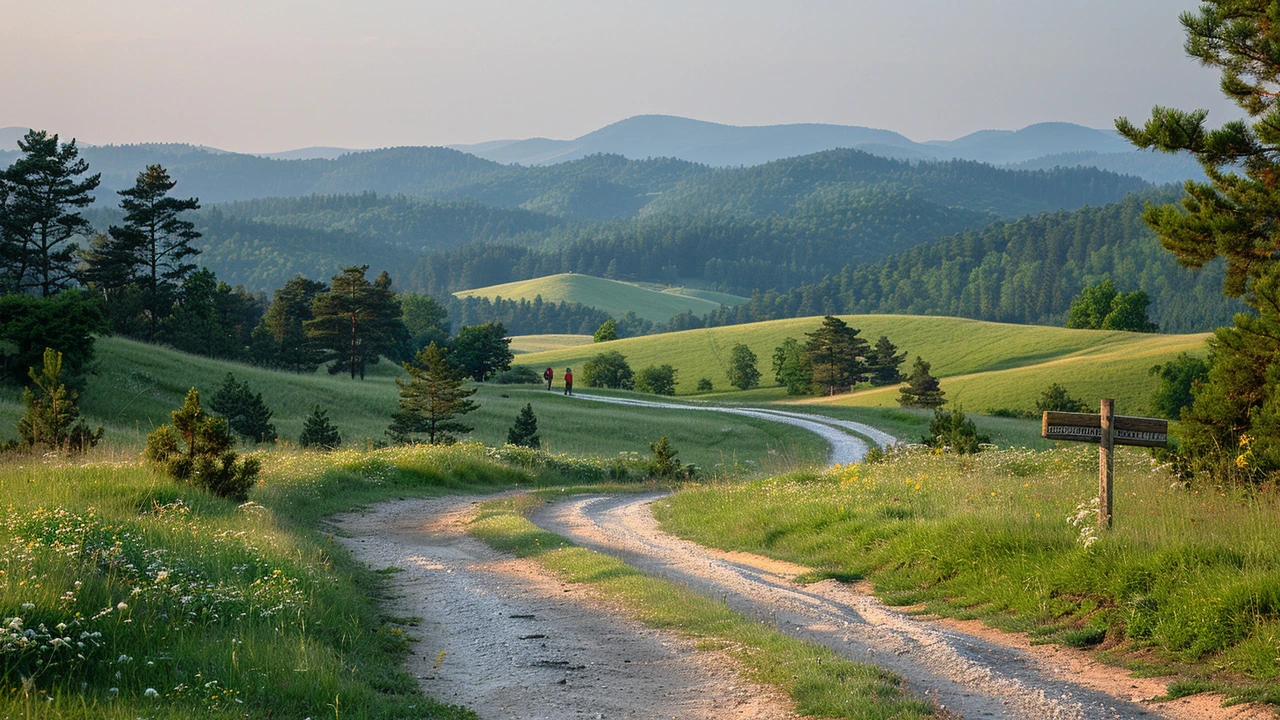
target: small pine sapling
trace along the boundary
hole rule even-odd
[[[237,383],[232,373],[227,373],[223,384],[210,400],[210,409],[223,416],[232,430],[243,437],[257,443],[272,442],[278,437],[275,427],[270,421],[273,413],[266,405],[261,394],[252,392],[247,382]]]
[[[300,446],[304,448],[313,447],[325,450],[333,450],[340,446],[342,441],[338,428],[332,424],[328,417],[327,412],[318,405],[314,405],[305,421],[299,442]]]
[[[78,394],[61,381],[63,362],[62,353],[46,347],[41,370],[31,367],[28,373],[32,385],[25,389],[23,395],[26,411],[16,425],[22,445],[72,453],[82,452],[96,445],[105,433],[101,425],[92,432],[79,414]]]
[[[233,449],[235,440],[224,418],[211,416],[204,412],[200,404],[199,392],[193,387],[188,393],[182,406],[171,414],[173,423],[162,426],[148,436],[144,456],[176,480],[193,484],[221,497],[237,501],[246,501],[249,489],[255,484],[261,463],[255,458],[239,458]]]
[[[541,446],[538,433],[537,420],[532,408],[531,404],[526,404],[517,417],[514,424],[508,431],[507,444],[537,449]]]

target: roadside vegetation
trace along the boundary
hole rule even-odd
[[[1280,703],[1280,541],[1274,531],[1280,507],[1274,488],[1232,490],[1205,484],[1187,485],[1145,453],[1126,449],[1116,453],[1115,529],[1101,532],[1096,528],[1097,450],[1080,446],[1047,451],[1001,450],[961,456],[931,450],[893,451],[882,461],[779,476],[747,483],[693,486],[654,506],[664,529],[707,546],[764,554],[814,569],[808,580],[869,581],[884,601],[916,612],[983,621],[1003,630],[1029,632],[1036,640],[1100,649],[1108,659],[1149,675],[1179,674],[1169,687],[1171,696],[1218,689],[1232,699]]]
[[[869,720],[908,720],[933,716],[932,705],[908,695],[897,677],[872,665],[852,662],[823,646],[792,637],[677,583],[650,577],[612,557],[572,545],[566,538],[541,530],[522,516],[525,511],[545,501],[534,493],[484,503],[468,532],[499,550],[533,558],[568,583],[587,585],[610,601],[620,603],[628,613],[652,627],[666,629],[697,640],[701,648],[725,650],[744,667],[749,679],[783,688],[795,702],[797,711],[804,716]]]

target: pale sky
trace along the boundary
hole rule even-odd
[[[571,138],[631,115],[661,113],[739,125],[820,122],[888,128],[916,140],[949,139],[985,128],[1015,129],[1039,121],[1064,121],[1109,128],[1117,115],[1144,119],[1154,104],[1209,109],[1211,123],[1239,116],[1218,90],[1217,75],[1186,58],[1177,14],[1198,4],[1184,0],[668,0],[454,0],[0,0],[0,126],[32,126],[91,143],[188,142],[250,153],[319,145],[359,148],[460,143],[517,137]]]

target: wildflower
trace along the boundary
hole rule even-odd
[[[27,602],[29,603],[23,603],[21,607],[25,610],[31,610],[35,608],[35,604]]]
[[[157,690],[149,687],[144,692],[144,696],[150,698],[155,698],[160,696]]]
[[[127,604],[123,602],[119,602],[116,607],[117,610],[122,611],[129,609]]]

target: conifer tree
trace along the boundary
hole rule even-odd
[[[75,279],[78,247],[72,240],[90,230],[90,223],[77,211],[93,203],[92,191],[100,184],[100,173],[79,179],[88,171],[88,163],[80,157],[75,140],[60,145],[58,135],[32,129],[18,144],[22,156],[0,174],[6,197],[0,212],[0,266],[3,270],[3,284],[10,291],[28,291],[47,297],[72,284]]]
[[[232,431],[256,443],[273,442],[277,437],[276,427],[269,421],[274,412],[267,407],[261,394],[252,392],[247,381],[238,383],[232,373],[228,372],[222,385],[210,400],[210,408],[224,417]]]
[[[172,413],[173,424],[163,425],[148,436],[144,457],[162,468],[175,479],[201,487],[221,497],[238,501],[246,500],[248,492],[255,483],[260,469],[260,462],[255,458],[240,458],[234,450],[235,440],[224,418],[207,415],[201,406],[199,392],[193,387],[188,393],[182,406]]]
[[[425,435],[429,444],[448,444],[457,440],[456,435],[469,433],[473,428],[455,419],[476,409],[477,405],[468,399],[477,389],[464,387],[465,378],[447,362],[445,351],[432,343],[417,354],[412,362],[403,362],[403,367],[410,376],[408,383],[398,378],[396,382],[400,390],[399,411],[395,413],[387,434],[397,443],[416,442],[419,435]]]
[[[304,448],[315,447],[325,450],[335,449],[341,445],[341,436],[337,427],[329,420],[327,412],[318,405],[313,405],[310,413],[304,422],[304,426],[299,441],[300,446]]]
[[[95,446],[104,435],[102,425],[92,432],[80,416],[77,393],[61,381],[63,354],[46,347],[41,368],[38,372],[34,366],[29,369],[30,386],[25,389],[23,395],[26,412],[18,421],[17,428],[22,445],[57,451],[80,452]]]
[[[727,373],[730,384],[742,390],[748,390],[758,386],[761,374],[758,368],[758,358],[747,345],[739,343],[731,349],[729,365]]]
[[[382,356],[392,354],[407,335],[402,321],[399,303],[391,289],[391,278],[384,270],[372,284],[365,277],[368,265],[349,267],[333,278],[329,291],[316,295],[312,304],[313,319],[303,323],[309,338],[324,350],[324,361],[329,363],[329,373],[349,372],[352,379],[364,379],[367,367],[378,363]]]
[[[537,420],[532,408],[531,403],[527,403],[517,417],[514,424],[509,430],[506,442],[512,445],[533,448],[540,448],[540,439],[538,432]]]
[[[907,385],[902,388],[898,402],[902,407],[918,407],[930,409],[937,408],[946,402],[944,398],[945,392],[941,390],[939,380],[930,374],[931,365],[918,355],[907,380]]]
[[[613,318],[609,318],[596,329],[593,335],[593,342],[596,343],[618,340],[617,323]]]
[[[326,290],[326,284],[301,277],[296,277],[289,280],[280,288],[275,291],[273,301],[264,315],[261,324],[254,331],[254,360],[256,364],[283,369],[298,373],[312,373],[325,358],[324,351],[306,332],[305,323],[313,319],[312,307],[315,297]]]
[[[891,342],[887,336],[882,335],[868,354],[866,361],[871,384],[875,386],[883,386],[892,385],[902,382],[904,378],[899,368],[904,362],[907,356],[906,352],[897,355],[897,347]]]
[[[803,347],[812,365],[814,382],[825,387],[829,395],[848,389],[863,378],[867,370],[864,358],[868,351],[868,342],[858,336],[859,330],[852,328],[838,318],[828,315],[816,332],[806,334],[809,339]]]

